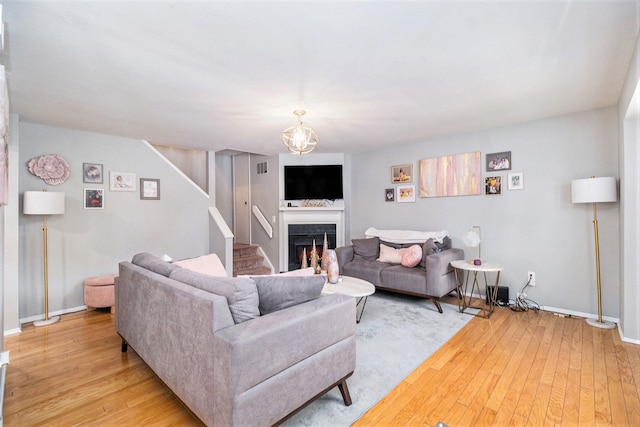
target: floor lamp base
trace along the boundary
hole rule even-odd
[[[606,321],[598,322],[597,319],[586,319],[586,322],[590,325],[594,327],[596,327],[604,329],[614,329],[616,325],[614,323]]]
[[[33,321],[33,325],[37,327],[44,326],[46,326],[55,323],[60,320],[60,316],[53,316],[46,320]]]

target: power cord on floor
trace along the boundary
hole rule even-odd
[[[530,299],[526,298],[525,290],[531,284],[531,279],[529,279],[518,294],[517,299],[509,301],[509,306],[512,311],[521,312],[530,310],[539,311],[541,306],[536,302]]]

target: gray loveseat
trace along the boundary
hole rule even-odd
[[[415,245],[415,243],[408,243],[400,244],[384,241],[376,237],[361,239],[353,239],[352,244],[335,249],[341,274],[358,278],[369,281],[379,289],[428,298],[433,302],[440,313],[443,313],[439,300],[453,291],[458,290],[454,272],[450,264],[451,261],[463,259],[464,255],[463,249],[451,248],[451,241],[449,237],[445,237],[443,243],[437,243],[430,239],[419,245],[422,250],[422,258],[416,267],[408,267],[398,264],[378,261],[380,254],[380,244],[396,249],[405,248]]]
[[[116,330],[123,340],[122,352],[130,346],[195,415],[208,425],[225,426],[268,426],[278,423],[307,403],[335,386],[339,387],[346,405],[351,404],[346,380],[355,370],[355,299],[338,294],[320,295],[324,277],[284,277],[272,276],[249,278],[216,277],[198,273],[164,261],[150,254],[138,254],[129,262],[121,262],[115,284]]]

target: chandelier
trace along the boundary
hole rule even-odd
[[[298,117],[298,121],[297,125],[284,130],[282,136],[284,145],[288,148],[290,152],[299,155],[310,153],[316,147],[318,140],[316,132],[310,127],[304,125],[301,118],[306,112],[302,110],[297,110],[292,113]]]

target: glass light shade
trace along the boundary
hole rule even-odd
[[[466,247],[477,247],[480,243],[481,242],[480,237],[477,232],[472,229],[467,232],[462,238],[463,241]]]

